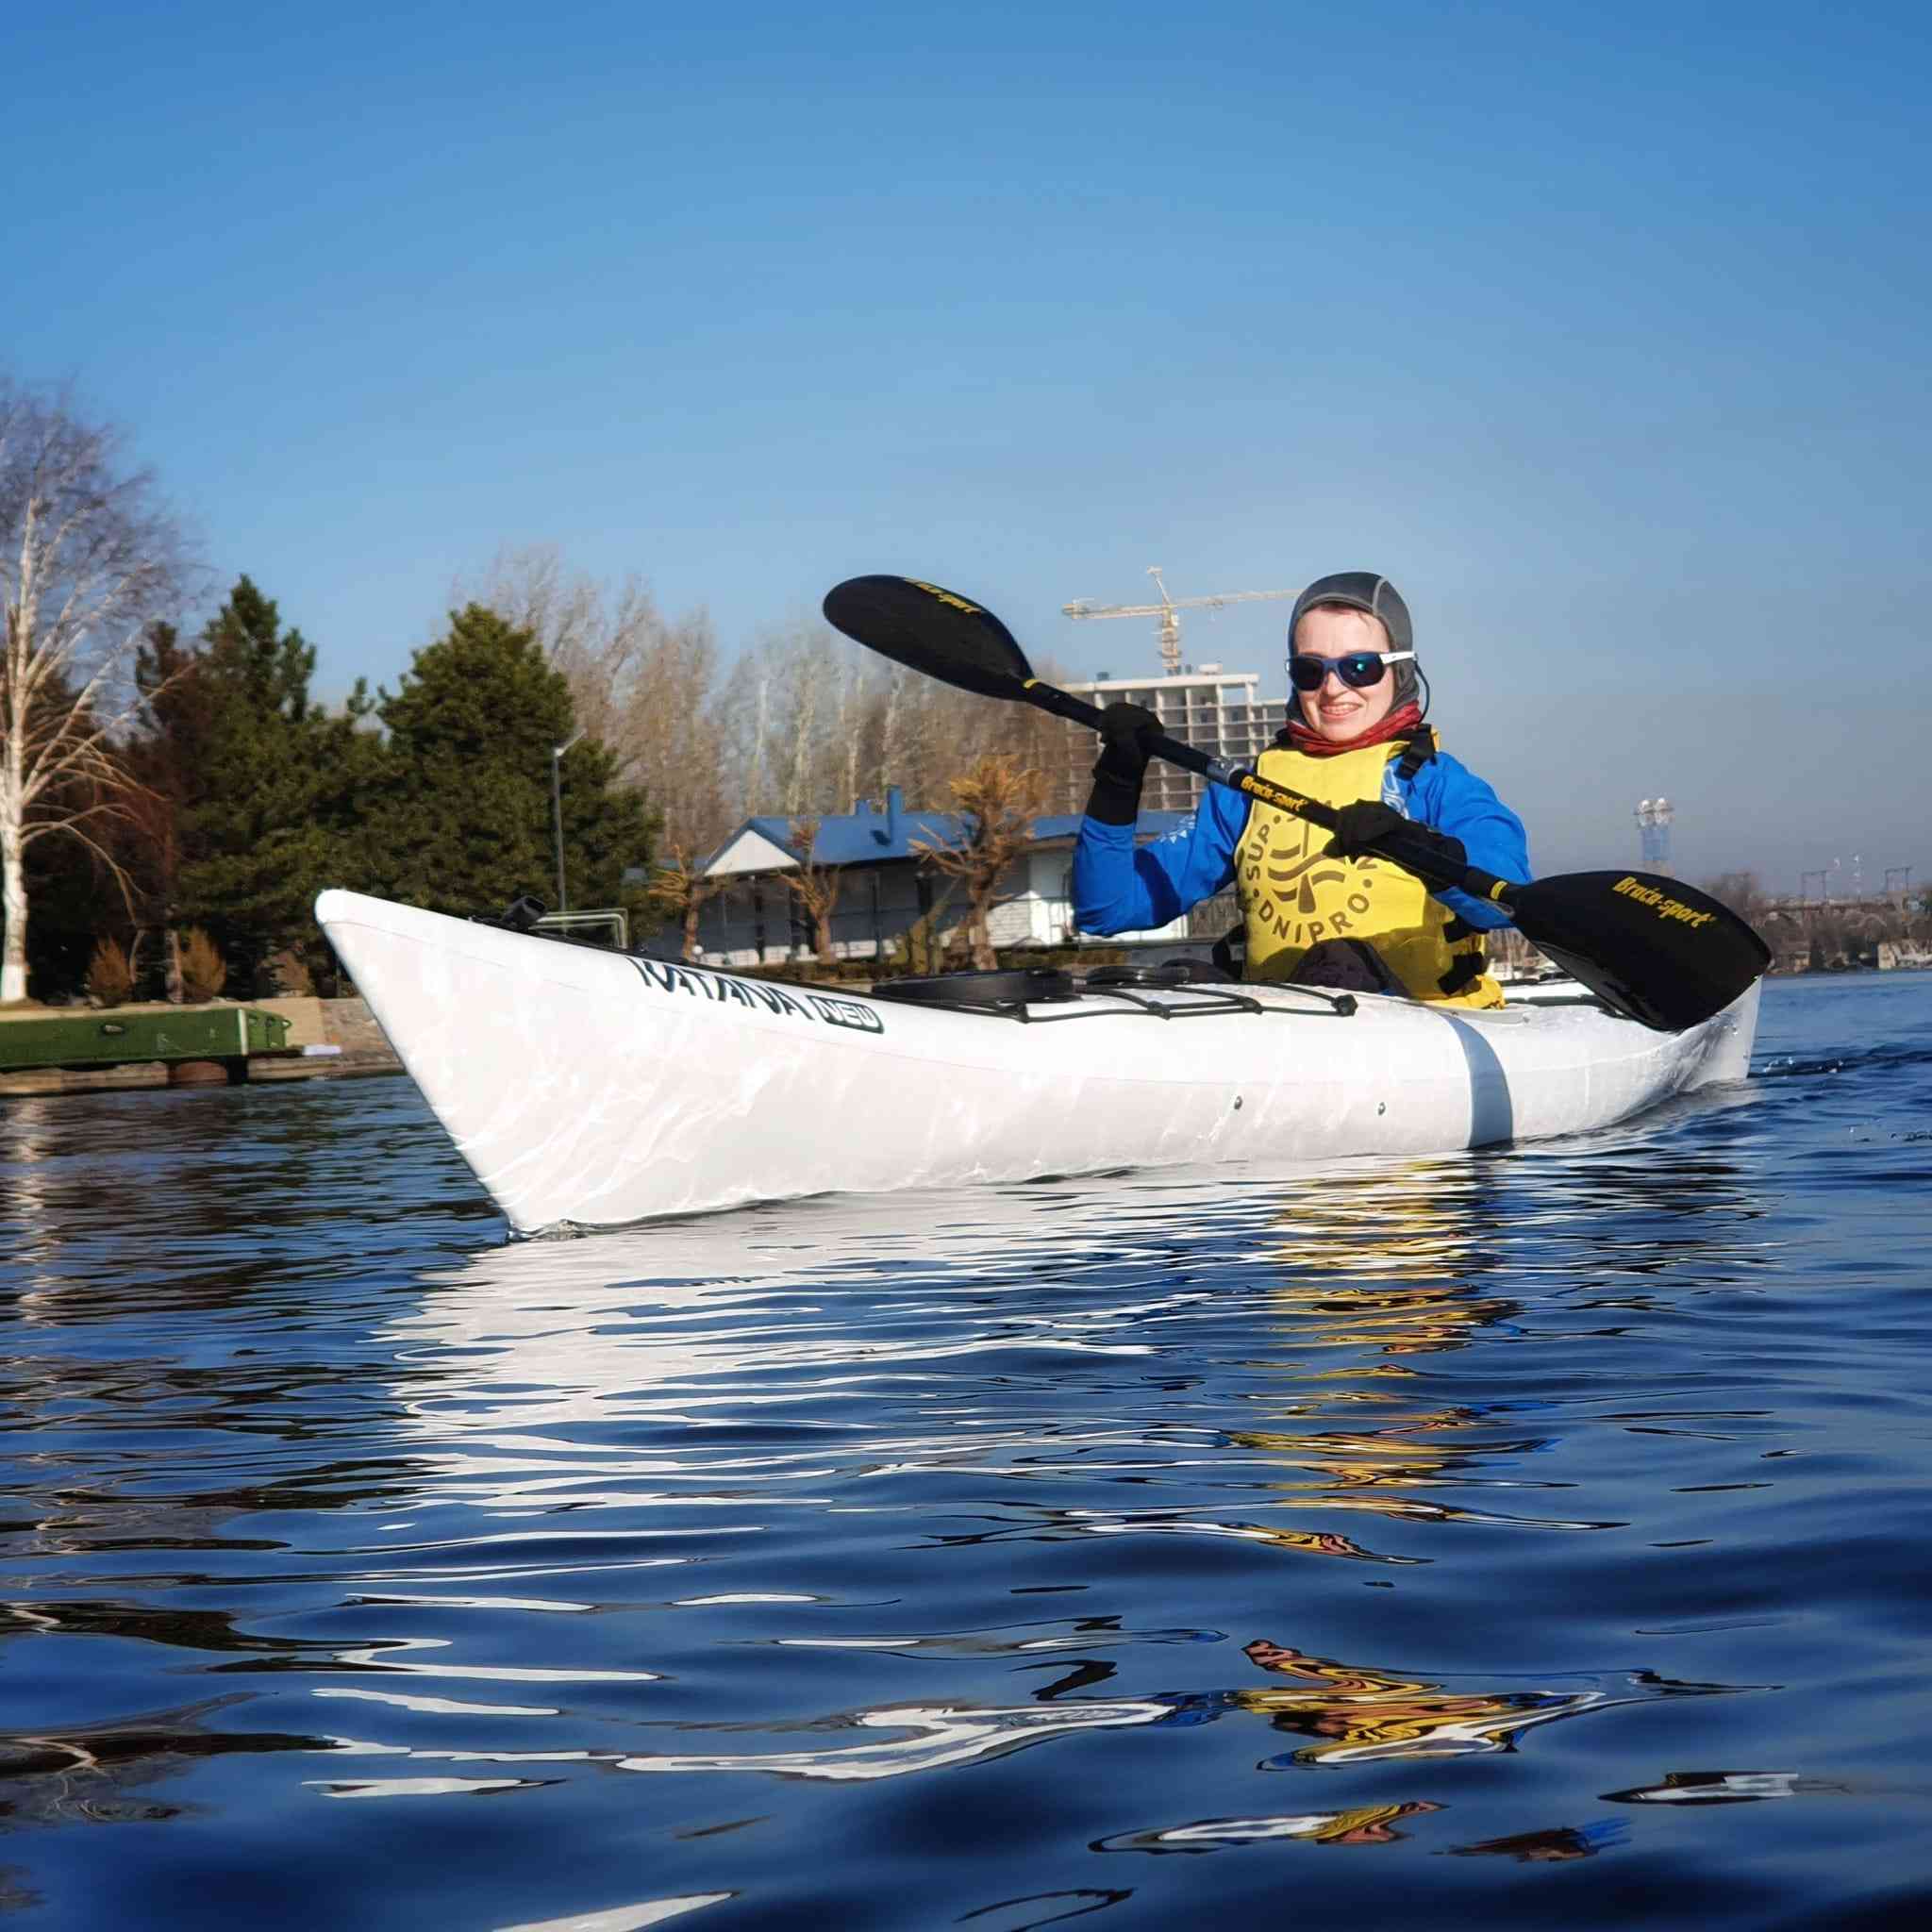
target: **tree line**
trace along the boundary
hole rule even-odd
[[[688,919],[702,860],[743,818],[767,813],[802,824],[899,784],[915,809],[1024,797],[1053,752],[1052,726],[1036,713],[977,701],[874,659],[814,622],[759,637],[727,669],[708,616],[665,617],[638,576],[613,586],[570,570],[554,547],[508,549],[453,590],[445,624],[390,688],[358,684],[338,706],[315,696],[316,650],[260,584],[240,575],[205,622],[190,616],[199,572],[150,475],[127,464],[121,438],[63,393],[0,378],[0,1003],[72,995],[105,953],[119,958],[135,991],[179,997],[184,944],[211,949],[232,991],[325,990],[334,966],[309,912],[317,890],[341,884],[451,913],[497,912],[521,892],[554,898],[553,797],[560,804],[564,870],[574,905],[627,908],[634,918]]]
[[[1726,873],[1705,882],[1703,888],[1751,923],[1772,944],[1778,968],[1823,972],[1875,962],[1881,943],[1902,948],[1914,957],[1932,952],[1932,891],[1923,887],[1890,899],[1825,900],[1794,907],[1767,891],[1757,874],[1749,871]]]

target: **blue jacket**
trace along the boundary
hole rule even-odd
[[[1136,847],[1133,826],[1083,818],[1074,847],[1073,879],[1074,919],[1080,930],[1103,935],[1162,926],[1229,884],[1234,877],[1234,856],[1252,806],[1246,794],[1210,784],[1194,814],[1167,838]],[[1471,864],[1514,883],[1531,878],[1525,827],[1489,785],[1452,757],[1440,752],[1406,780],[1392,759],[1384,772],[1382,797],[1406,817],[1461,841]],[[1445,890],[1433,895],[1474,927],[1494,929],[1510,924],[1502,907]]]

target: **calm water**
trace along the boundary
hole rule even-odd
[[[1753,1082],[1591,1141],[1291,1176],[1160,1177],[794,1206],[580,1241],[512,1245],[404,1080],[0,1103],[0,1412],[7,1434],[0,1670],[0,1908],[24,1926],[545,1927],[933,1926],[1332,1924],[1874,1926],[1932,1901],[1926,1521],[1932,1507],[1932,975],[1773,983]]]

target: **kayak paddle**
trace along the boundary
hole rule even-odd
[[[1720,1013],[1765,972],[1771,955],[1763,941],[1742,918],[1707,894],[1663,875],[1611,871],[1558,875],[1518,885],[1466,864],[1456,843],[1422,825],[1407,824],[1371,849],[1437,889],[1457,890],[1503,907],[1523,935],[1616,1011],[1659,1031],[1682,1031]],[[836,628],[865,646],[926,675],[977,694],[1026,703],[1098,731],[1104,719],[1100,708],[1040,680],[1007,626],[984,607],[941,587],[898,575],[871,575],[841,581],[824,598],[824,616]],[[1165,734],[1153,734],[1144,741],[1155,756],[1332,831],[1338,811]]]

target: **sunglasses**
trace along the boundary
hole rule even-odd
[[[1396,651],[1385,653],[1355,652],[1332,658],[1309,654],[1295,654],[1287,660],[1291,680],[1296,691],[1310,694],[1323,687],[1330,671],[1347,687],[1358,690],[1372,688],[1382,680],[1387,665],[1415,658],[1414,651]]]

